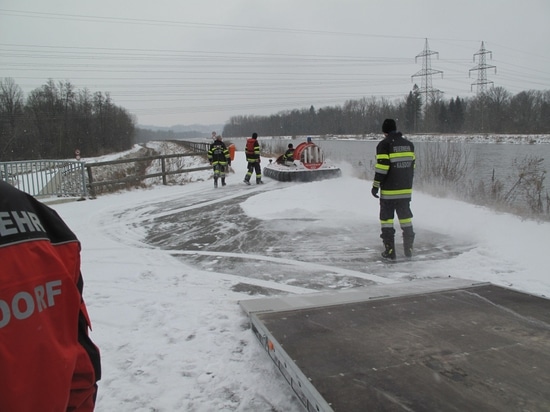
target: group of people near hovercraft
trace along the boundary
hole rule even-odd
[[[387,260],[396,260],[394,218],[396,214],[403,234],[404,255],[411,258],[415,234],[413,230],[412,219],[413,215],[410,206],[415,165],[415,158],[414,145],[397,130],[395,119],[385,119],[382,125],[383,140],[377,145],[375,171],[371,193],[375,197],[380,199],[380,208],[379,215],[381,227],[381,238],[385,247],[382,256]],[[221,179],[222,186],[226,186],[225,179],[226,166],[231,166],[230,154],[221,137],[213,132],[214,141],[211,145],[208,154],[208,158],[214,169],[214,186],[218,187],[218,179]],[[247,172],[244,178],[244,183],[250,186],[252,177],[255,173],[256,184],[263,184],[260,163],[260,146],[257,140],[257,133],[253,133],[251,137],[247,139],[245,150],[247,165]],[[294,159],[294,148],[291,142],[286,151],[277,161],[283,164],[292,166]],[[312,143],[309,136],[307,142]]]
[[[221,186],[226,186],[225,180],[228,169],[231,164],[231,155],[229,149],[223,141],[222,136],[212,132],[212,142],[207,154],[208,160],[213,169],[214,188],[218,188],[218,181],[221,181]],[[246,140],[245,152],[247,163],[247,172],[242,182],[250,186],[253,175],[255,174],[256,184],[263,184],[262,178],[260,146],[257,133],[253,133],[251,137]],[[280,158],[282,163],[286,165],[293,165],[294,155],[294,148],[291,142],[286,151]],[[309,136],[307,141],[312,141]]]
[[[229,166],[231,166],[231,156],[228,148],[222,140],[221,135],[217,135],[214,131],[211,136],[214,140],[211,144],[207,155],[209,162],[213,167],[214,179],[214,187],[218,188],[218,180],[221,180],[221,185],[226,186],[225,178]],[[253,133],[251,137],[246,141],[245,152],[247,163],[247,172],[243,180],[245,184],[250,185],[250,180],[254,174],[257,184],[263,184],[260,164],[261,162],[260,147],[257,133]]]

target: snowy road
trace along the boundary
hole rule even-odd
[[[550,289],[545,263],[550,224],[526,221],[454,200],[435,198],[415,192],[413,205],[417,256],[410,262],[388,264],[378,261],[381,244],[379,237],[378,202],[370,196],[370,182],[349,177],[305,184],[280,183],[267,179],[263,186],[246,186],[241,182],[244,170],[228,177],[228,187],[214,189],[211,179],[190,184],[142,189],[102,196],[95,200],[53,205],[82,241],[82,263],[85,286],[84,294],[94,327],[92,336],[102,350],[103,375],[98,398],[98,411],[273,412],[301,412],[302,406],[258,343],[238,302],[267,295],[301,294],[399,282],[413,283],[416,279],[451,277],[490,282],[549,297]]]
[[[392,277],[398,265],[380,261],[381,242],[377,235],[379,231],[378,223],[360,221],[353,225],[342,225],[335,215],[334,224],[328,224],[315,217],[296,217],[282,215],[274,219],[262,220],[247,215],[240,204],[262,192],[279,191],[289,186],[268,180],[265,185],[248,187],[244,185],[214,189],[205,185],[169,199],[132,206],[116,212],[116,217],[126,224],[105,228],[111,236],[125,242],[133,240],[138,244],[147,245],[166,250],[186,263],[203,270],[223,273],[241,277],[243,281],[238,287],[242,292],[248,288],[250,294],[259,293],[268,295],[292,286],[307,291],[330,290],[396,282]],[[474,245],[457,242],[442,233],[419,230],[415,259],[399,267],[400,277],[411,279],[434,260],[448,259],[471,249]],[[299,204],[300,199],[288,198],[284,202]]]

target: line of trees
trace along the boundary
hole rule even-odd
[[[379,133],[383,119],[389,117],[399,119],[399,130],[408,133],[462,133],[466,134],[479,133],[529,134],[550,133],[550,90],[543,91],[529,90],[513,95],[501,87],[491,88],[486,92],[467,99],[458,97],[445,101],[441,93],[436,92],[429,96],[428,103],[424,106],[423,97],[419,89],[416,85],[407,96],[397,101],[390,101],[385,98],[366,97],[359,100],[346,101],[343,106],[325,107],[317,110],[313,107],[282,112],[269,116],[233,116],[224,128],[223,135],[227,137],[247,136],[253,131],[266,135],[324,135],[328,134],[341,135],[362,135]]]
[[[235,116],[224,126],[223,135],[227,137],[247,136],[253,131],[266,135],[363,135],[380,133],[381,122],[388,117],[397,118],[400,131],[407,133],[486,133],[527,134],[550,133],[550,90],[542,91],[529,90],[513,95],[501,87],[492,88],[476,97],[466,99],[458,97],[445,101],[441,93],[432,93],[425,105],[419,88],[415,86],[411,92],[402,99],[391,101],[385,98],[365,97],[361,99],[347,101],[341,106],[327,106],[317,110],[312,106],[308,109],[295,109],[268,116]],[[77,91],[69,81],[56,84],[51,79],[44,85],[30,92],[25,100],[21,88],[10,78],[0,79],[0,161],[13,160],[72,157],[76,148],[85,156],[96,156],[106,153],[126,150],[132,146],[136,133],[135,120],[126,110],[113,104],[108,93],[93,93],[86,89]]]
[[[57,84],[50,80],[42,86],[30,92],[25,99],[21,89],[12,78],[0,79],[0,161],[51,158],[72,158],[77,148],[84,156],[95,156],[107,153],[126,150],[133,145],[135,130],[135,120],[126,110],[113,104],[108,93],[97,92],[92,94],[88,89],[76,90],[70,82],[61,82]]]

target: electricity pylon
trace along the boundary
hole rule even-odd
[[[477,93],[478,95],[486,93],[486,86],[489,84],[494,84],[494,82],[487,80],[487,75],[486,73],[487,69],[494,68],[496,73],[496,66],[486,64],[486,55],[490,54],[490,58],[492,58],[492,52],[485,49],[483,40],[482,41],[480,50],[474,54],[474,63],[477,55],[479,58],[479,64],[473,68],[469,70],[469,76],[472,71],[478,71],[478,78],[476,82],[472,83],[471,90],[473,89],[473,86],[477,86]]]
[[[443,78],[443,71],[437,70],[431,68],[431,56],[435,55],[439,56],[439,53],[434,51],[429,50],[428,40],[426,37],[425,42],[424,50],[419,54],[415,58],[415,64],[420,56],[422,59],[422,70],[418,71],[418,72],[411,76],[411,79],[415,77],[421,77],[421,81],[420,94],[424,94],[424,108],[426,108],[428,103],[429,99],[433,98],[435,94],[442,91],[433,88],[432,83],[432,75],[441,73]]]

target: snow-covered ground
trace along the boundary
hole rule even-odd
[[[265,178],[266,185],[244,186],[245,162],[238,152],[226,187],[214,189],[207,171],[192,183],[102,195],[93,200],[52,205],[82,241],[82,269],[85,282],[84,294],[93,324],[92,337],[102,351],[103,378],[100,383],[97,411],[280,411],[291,412],[304,410],[252,333],[238,301],[267,295],[302,294],[424,279],[452,277],[491,282],[539,295],[550,296],[550,279],[547,268],[550,223],[536,223],[461,202],[432,197],[416,192],[412,203],[418,256],[410,262],[386,264],[379,261],[380,245],[377,200],[370,195],[371,182],[345,176],[339,179],[297,184],[276,182]]]

